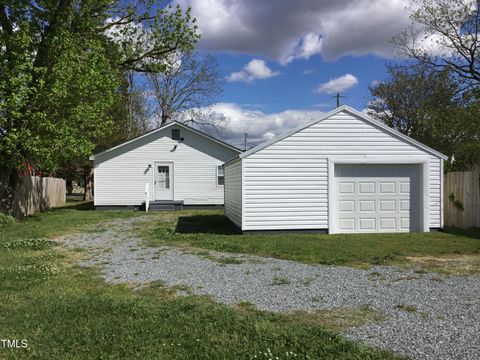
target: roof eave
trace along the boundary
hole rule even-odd
[[[403,134],[392,128],[380,122],[375,120],[369,116],[347,105],[342,105],[322,115],[318,119],[296,128],[284,134],[282,134],[247,151],[239,154],[239,158],[245,158],[261,150],[298,132],[324,120],[342,111],[347,111],[367,121],[373,125],[381,128],[393,135],[398,137],[427,152],[444,160],[448,160],[448,156],[437,151],[419,142],[408,136]]]
[[[200,135],[208,139],[221,145],[229,148],[234,151],[238,152],[240,154],[242,151],[234,146],[213,137],[201,131],[177,121],[172,121],[170,123],[144,134],[137,137],[124,142],[113,147],[93,155],[89,157],[89,160],[95,160],[97,157],[105,155],[114,150],[133,142],[148,136],[152,135],[169,127],[173,125],[178,125],[184,128]]]

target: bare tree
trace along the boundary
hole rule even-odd
[[[480,81],[480,75],[478,46],[479,44],[478,33],[480,25],[480,1],[464,0],[417,0],[411,2],[413,10],[411,14],[412,25],[402,33],[394,38],[394,42],[401,53],[434,69],[443,70],[448,69],[456,74],[469,85],[477,85]]]
[[[126,109],[126,122],[124,132],[125,139],[128,140],[145,133],[149,130],[151,123],[150,125],[151,110],[149,104],[145,95],[147,91],[146,86],[141,83],[136,77],[141,76],[131,71],[127,71],[125,75],[127,85],[126,92],[124,95],[126,101],[125,105]]]
[[[215,126],[216,117],[211,117],[205,109],[214,102],[216,98],[222,91],[223,79],[216,59],[208,55],[203,56],[195,53],[178,53],[171,57],[165,67],[165,71],[161,73],[148,75],[148,79],[153,92],[153,96],[156,108],[155,112],[159,120],[157,125],[160,126],[175,118],[183,122],[201,126],[210,125]]]

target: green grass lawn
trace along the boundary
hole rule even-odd
[[[107,286],[93,270],[74,266],[76,253],[65,250],[47,239],[72,231],[80,231],[104,220],[139,215],[133,212],[97,212],[88,210],[88,203],[34,216],[13,224],[0,225],[0,339],[27,339],[28,348],[10,349],[0,348],[0,359],[272,359],[349,359],[394,359],[392,354],[353,343],[319,325],[315,317],[279,315],[257,311],[247,306],[230,307],[213,303],[209,298],[193,296],[175,297],[173,290],[156,283],[142,290],[134,291],[126,286]],[[204,235],[171,233],[173,221],[167,226],[161,222],[165,215],[150,215],[159,221],[155,227],[161,234],[158,239],[178,243],[199,245],[203,238],[205,247],[218,247],[225,250],[242,250],[242,240],[251,243],[251,252],[257,252],[252,245],[262,238],[243,238],[229,234]],[[279,248],[278,256],[289,250],[286,246]],[[232,240],[232,248],[220,244]],[[377,316],[366,309],[362,309],[369,316]],[[215,218],[208,220],[216,223],[220,220]]]
[[[238,253],[246,253],[317,264],[354,265],[375,265],[407,262],[407,257],[446,257],[460,255],[480,256],[480,229],[464,230],[450,230],[446,232],[387,234],[338,234],[334,235],[293,233],[287,234],[272,234],[238,235],[231,223],[219,211],[187,212],[175,213],[174,219],[158,220],[142,232],[149,245],[169,244],[179,246],[186,246]]]

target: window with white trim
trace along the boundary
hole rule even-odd
[[[223,186],[225,182],[224,174],[224,170],[223,165],[218,165],[217,168],[217,186]]]

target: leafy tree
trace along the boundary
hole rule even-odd
[[[478,125],[478,120],[480,108],[478,100],[472,92],[464,92],[455,78],[449,70],[436,71],[419,64],[412,66],[387,66],[388,76],[387,80],[370,87],[373,98],[369,105],[369,114],[377,119],[403,133],[456,159],[452,166],[461,169],[479,161],[480,147],[480,129]]]
[[[160,8],[148,0],[131,2],[104,0],[42,0],[38,1],[8,0],[0,3],[0,211],[10,212],[19,171],[27,162],[47,173],[55,171],[60,164],[88,156],[95,146],[95,139],[104,138],[112,129],[111,111],[117,99],[118,91],[125,71],[149,72],[163,70],[165,57],[178,50],[190,50],[197,39],[196,28],[188,10],[185,14],[180,8]]]
[[[401,53],[433,69],[442,71],[447,69],[463,79],[466,83],[478,85],[480,81],[479,44],[478,32],[480,27],[480,1],[462,0],[421,0],[411,2],[410,8],[416,9],[411,13],[412,26],[396,37],[394,41]]]
[[[148,79],[153,91],[154,101],[156,108],[156,113],[161,121],[156,125],[160,126],[166,123],[173,118],[177,118],[184,122],[197,123],[197,125],[212,124],[206,113],[200,110],[212,104],[216,97],[222,91],[223,79],[216,59],[209,55],[205,56],[189,52],[184,54],[179,52],[169,57],[162,72],[149,74]],[[183,119],[179,118],[183,113]]]

